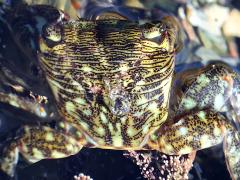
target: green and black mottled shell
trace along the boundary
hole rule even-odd
[[[40,42],[40,48],[41,52],[39,57],[41,66],[45,70],[47,79],[55,96],[60,113],[69,122],[78,126],[81,130],[89,143],[95,146],[106,148],[129,149],[139,149],[146,143],[149,134],[158,128],[166,120],[168,113],[168,106],[169,94],[174,66],[174,56],[173,39],[170,38],[172,31],[168,31],[168,26],[162,22],[141,25],[133,22],[116,20],[98,21],[85,21],[81,20],[66,23],[58,26],[50,27],[46,30],[48,36],[43,37]]]

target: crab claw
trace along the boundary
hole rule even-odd
[[[229,130],[233,130],[233,128],[225,119],[225,117],[213,111],[209,110],[200,110],[202,111],[197,111],[186,114],[177,118],[175,123],[171,124],[171,123],[163,125],[161,129],[161,134],[158,140],[160,151],[167,154],[172,155],[176,155],[188,154],[194,151],[210,147],[221,143],[226,134]]]
[[[185,72],[178,78],[184,80],[182,84],[178,84],[182,91],[182,95],[179,95],[179,105],[177,110],[177,114],[181,114],[183,112],[198,108],[199,109],[207,108],[211,107],[213,109],[218,112],[222,112],[226,111],[226,103],[230,96],[232,91],[232,79],[234,75],[233,71],[229,67],[224,64],[218,64],[211,64],[199,70],[193,71]]]
[[[229,67],[225,64],[221,63],[214,63],[216,64],[211,64],[199,70],[193,70],[187,71],[178,77],[177,86],[177,90],[173,93],[177,100],[178,104],[174,110],[177,115],[180,115],[185,112],[194,109],[199,109],[210,108],[217,112],[219,112],[227,114],[228,119],[233,119],[235,126],[239,127],[240,117],[240,104],[239,106],[240,98],[240,76]]]
[[[70,135],[50,128],[46,126],[40,127],[33,127],[25,126],[18,139],[13,142],[3,150],[3,153],[0,159],[0,167],[4,172],[10,176],[14,176],[15,171],[15,167],[18,161],[18,156],[20,152],[24,158],[30,163],[34,163],[43,159],[53,159],[66,157],[77,153],[81,150],[82,144],[77,140]]]
[[[233,84],[232,92],[230,98],[230,103],[232,108],[231,113],[230,111],[233,120],[239,132],[240,130],[240,75],[236,73],[235,72],[235,76],[232,78]]]
[[[224,139],[224,150],[226,162],[229,172],[233,180],[238,180],[240,177],[240,133],[236,130],[234,126],[227,121],[225,117],[213,111],[209,110],[202,110],[193,112],[184,116],[179,117],[175,123],[171,124],[167,124],[163,126],[160,130],[161,134],[158,140],[159,150],[164,153],[171,155],[179,155],[188,154],[194,151],[202,149],[211,147],[221,143]]]
[[[220,143],[224,140],[224,152],[229,172],[233,179],[240,179],[240,147],[239,124],[239,107],[240,97],[239,99],[240,80],[239,75],[226,65],[221,63],[211,64],[197,71],[190,71],[183,74],[180,79],[184,79],[183,84],[178,84],[181,90],[175,91],[175,95],[179,97],[179,103],[175,111],[176,117],[171,125],[165,125],[162,131],[159,141],[160,150],[168,154],[186,154],[196,150],[210,147]],[[220,114],[222,112],[224,116]]]
[[[231,131],[233,132],[229,132],[224,140],[224,150],[225,158],[229,173],[230,173],[232,180],[238,180],[240,177],[240,133],[236,131]]]

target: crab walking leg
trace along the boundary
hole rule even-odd
[[[229,172],[232,178],[232,180],[238,180],[240,177],[240,133],[237,131],[232,131],[228,133],[225,139],[224,140],[224,151],[226,162],[228,169]]]
[[[1,154],[0,163],[0,169],[10,176],[13,176],[14,174],[15,168],[17,164],[19,155],[19,150],[17,146],[17,144],[16,142],[12,142],[10,145],[5,148],[3,154]]]
[[[9,104],[14,107],[28,111],[36,115],[41,118],[45,118],[47,115],[47,113],[44,107],[38,103],[33,101],[27,100],[29,99],[20,98],[16,95],[12,94],[5,94],[1,92],[0,93],[0,103],[4,103]]]
[[[224,140],[224,148],[225,156],[229,172],[234,180],[240,179],[240,135],[238,131],[220,114],[210,110],[200,110],[202,111],[197,111],[185,116],[181,117],[176,123],[170,125],[165,125],[161,130],[161,134],[158,140],[159,147],[159,151],[170,155],[183,154],[187,154],[193,151],[210,147],[220,143]]]
[[[160,136],[158,140],[159,146],[159,150],[164,153],[171,155],[182,154],[187,154],[193,151],[193,150],[197,150],[207,148],[213,146],[222,142],[224,137],[226,133],[229,128],[233,129],[225,119],[225,117],[213,111],[209,110],[203,110],[199,111],[196,111],[181,117],[179,119],[176,123],[163,125],[160,131],[161,132]]]
[[[55,130],[46,126],[40,127],[33,127],[25,126],[20,138],[13,142],[7,147],[4,150],[3,155],[0,160],[0,168],[9,175],[12,176],[14,175],[14,171],[18,160],[18,154],[21,153],[25,159],[32,163],[34,163],[43,159],[53,159],[66,157],[77,153],[81,150],[82,146],[81,141],[79,141],[68,134],[65,134]]]

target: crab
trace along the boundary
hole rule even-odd
[[[19,153],[29,162],[34,163],[43,159],[53,159],[66,157],[78,153],[83,147],[122,150],[156,150],[171,155],[182,155],[219,144],[224,141],[224,151],[228,169],[233,179],[240,179],[240,135],[236,126],[239,115],[237,102],[239,101],[240,79],[238,74],[225,64],[219,63],[210,64],[197,70],[187,71],[178,76],[174,74],[175,56],[181,45],[178,38],[179,28],[175,18],[170,16],[164,17],[161,21],[157,21],[140,24],[134,21],[114,19],[104,19],[92,21],[86,20],[68,20],[62,12],[47,6],[32,6],[30,12],[34,9],[40,12],[51,10],[58,14],[57,18],[47,17],[52,20],[44,24],[37,39],[37,51],[22,43],[26,35],[24,29],[26,25],[16,17],[8,24],[11,29],[15,41],[28,56],[31,61],[26,63],[26,69],[31,68],[33,64],[37,72],[37,81],[32,77],[16,76],[20,73],[14,74],[11,70],[9,62],[1,59],[1,80],[0,103],[12,107],[16,111],[30,114],[33,119],[41,119],[35,124],[25,124],[4,148],[0,160],[0,168],[9,175],[13,177]],[[22,16],[27,14],[20,11]]]

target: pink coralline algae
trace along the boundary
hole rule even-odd
[[[89,176],[87,176],[82,173],[78,174],[80,175],[75,175],[74,178],[74,180],[94,180]]]
[[[195,152],[192,153],[187,155],[177,156],[171,156],[158,152],[153,151],[149,152],[144,152],[128,151],[123,155],[125,156],[131,159],[132,159],[132,161],[138,165],[144,178],[151,180],[157,180],[155,179],[164,180],[169,180],[176,179],[187,180],[188,178],[188,174],[192,167],[192,164],[196,154]]]

